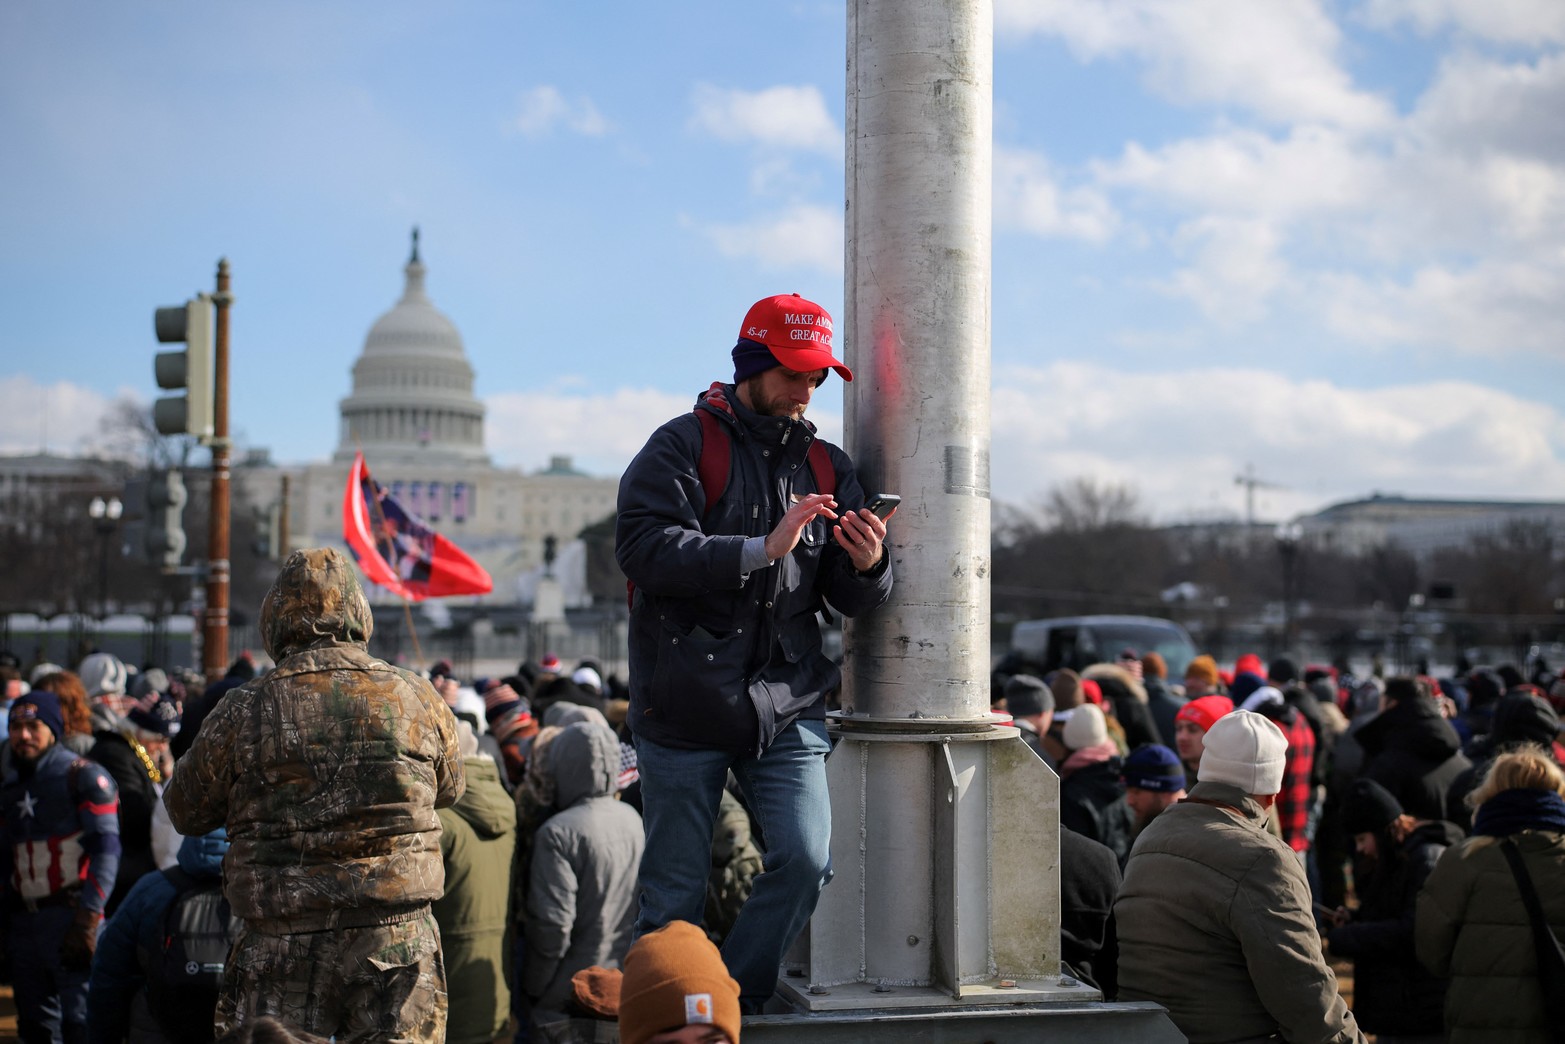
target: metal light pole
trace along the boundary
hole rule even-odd
[[[1293,648],[1294,642],[1293,632],[1295,623],[1296,575],[1297,557],[1303,534],[1302,526],[1296,522],[1279,524],[1275,531],[1275,539],[1283,567],[1283,615],[1282,652],[1286,653]]]
[[[99,618],[101,622],[107,615],[108,559],[108,546],[123,513],[123,504],[117,496],[106,499],[96,495],[89,503],[88,512],[100,541],[98,598]]]
[[[213,373],[213,430],[210,442],[212,471],[210,499],[208,569],[203,634],[203,670],[209,683],[221,679],[227,671],[230,582],[230,466],[231,448],[229,436],[229,314],[233,299],[230,289],[229,263],[226,258],[219,261],[216,280]]]
[[[990,513],[989,468],[993,0],[850,0],[848,10],[846,349],[857,380],[845,387],[847,440],[867,490],[901,493],[903,504],[890,525],[895,587],[890,603],[848,624],[839,742],[826,767],[832,795],[834,881],[825,891],[782,989],[807,1010],[997,1004],[1098,999],[1095,991],[1060,973],[1058,780],[1010,727],[997,726],[989,708]]]

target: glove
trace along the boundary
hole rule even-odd
[[[102,914],[79,907],[62,941],[60,955],[62,966],[67,970],[89,972],[95,951],[98,932],[102,919]]]

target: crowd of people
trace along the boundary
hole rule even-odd
[[[1172,685],[1160,656],[1126,653],[1113,662],[1043,675],[995,673],[994,703],[1061,778],[1062,943],[1067,969],[1111,998],[1159,1001],[1190,1039],[1355,1040],[1360,1031],[1395,1040],[1548,1039],[1550,977],[1534,942],[1565,928],[1565,749],[1558,744],[1565,683],[1540,667],[1529,679],[1512,667],[1466,669],[1448,678],[1355,676],[1338,669],[1243,657],[1228,671],[1203,655]],[[618,1018],[644,848],[639,772],[624,683],[590,660],[567,666],[549,655],[501,678],[458,679],[447,661],[423,673],[450,713],[450,744],[465,781],[456,799],[439,803],[429,852],[401,854],[383,908],[368,918],[343,917],[373,874],[359,867],[347,884],[306,866],[296,878],[235,880],[241,866],[274,861],[259,849],[230,866],[219,953],[228,950],[248,921],[322,940],[309,900],[289,906],[289,897],[323,895],[332,925],[393,933],[399,953],[418,953],[420,935],[396,920],[396,907],[433,903],[425,957],[442,954],[446,1020],[435,1040],[490,1042],[509,1032],[539,1040],[591,1039],[583,1024]],[[25,1040],[213,1040],[189,1033],[192,988],[172,994],[158,965],[168,944],[170,911],[186,896],[221,884],[231,808],[212,809],[212,767],[174,771],[204,726],[210,751],[225,724],[245,720],[230,693],[264,675],[246,652],[218,683],[93,652],[72,669],[0,656],[5,693],[5,940]],[[712,945],[723,944],[764,865],[764,848],[740,787],[730,781],[711,841],[700,931],[675,921]],[[275,777],[254,800],[273,810],[328,797],[363,817],[374,778],[338,770],[329,792]],[[352,1009],[351,988],[315,994],[320,966],[343,966],[345,955],[313,951],[246,960],[272,978],[300,975],[298,999]],[[326,866],[352,866],[364,837],[398,828],[359,819],[339,852],[322,836]],[[230,1014],[233,1029],[278,1017],[277,1033],[322,1019],[284,1006]],[[1329,957],[1353,963],[1352,1009],[1341,1002]],[[311,777],[308,716],[293,724],[301,777]],[[360,740],[339,721],[327,724],[333,758]],[[430,974],[417,961],[403,992],[413,1007]],[[247,945],[276,948],[276,938],[251,935]],[[208,1012],[216,1008],[215,978],[204,992]]]
[[[617,507],[616,560],[629,580],[629,677],[622,682],[594,663],[524,662],[506,677],[463,678],[445,661],[416,672],[370,654],[373,617],[351,560],[330,547],[292,551],[259,609],[265,663],[242,654],[216,682],[95,651],[74,666],[0,661],[8,736],[0,755],[0,924],[24,1042],[386,1041],[600,1041],[611,1028],[625,1044],[738,1044],[742,1017],[771,1009],[781,963],[831,879],[827,717],[842,671],[822,650],[821,612],[854,617],[885,605],[894,587],[888,528],[899,497],[866,494],[850,457],[803,418],[817,387],[854,374],[834,354],[831,315],[794,293],[752,304],[732,348],[733,383],[713,383],[687,412],[658,427],[624,474]],[[1191,1041],[1418,1039],[1546,1041],[1564,1023],[1565,965],[1552,926],[1565,927],[1565,782],[1556,741],[1565,686],[1548,674],[1463,667],[1450,678],[1379,677],[1244,655],[1227,671],[1200,655],[1175,679],[1158,653],[1131,651],[1078,671],[996,671],[993,705],[1059,778],[1060,947],[1067,971],[1114,999],[1156,1001]],[[1326,954],[1353,960],[1353,1009],[1342,998]]]
[[[1196,656],[1181,679],[1170,680],[1162,656],[1126,649],[1112,662],[1035,674],[1010,661],[993,676],[993,700],[1061,779],[1062,952],[1070,970],[1114,999],[1158,1001],[1192,1041],[1270,1040],[1351,1041],[1370,1033],[1380,1040],[1552,1040],[1565,1026],[1552,1002],[1565,986],[1557,939],[1565,936],[1565,756],[1559,733],[1565,682],[1539,661],[1530,670],[1460,664],[1449,676],[1352,674],[1345,664],[1300,666],[1289,657],[1240,656],[1227,671],[1208,655]],[[1330,963],[1352,962],[1352,1005],[1345,1004]]]
[[[704,917],[646,935],[640,967],[657,973],[638,987],[631,935],[643,845],[638,764],[624,721],[629,702],[624,683],[590,660],[566,666],[552,653],[501,678],[458,679],[445,660],[416,675],[367,656],[368,608],[333,611],[320,592],[342,584],[345,559],[323,551],[282,576],[264,615],[271,666],[243,652],[222,679],[208,686],[192,671],[129,666],[108,653],[92,652],[71,669],[0,654],[4,693],[3,930],[23,1041],[96,1042],[279,1039],[359,1039],[416,1039],[488,1043],[515,1029],[517,1039],[571,1039],[573,1021],[618,1020],[629,990],[660,1013],[674,1003],[661,993],[699,983],[713,1024],[738,1039],[738,988],[717,952],[763,866],[745,807],[727,790],[712,844]],[[346,677],[375,695],[375,721],[359,717]],[[342,639],[300,663],[295,651],[324,631]],[[205,975],[170,974],[208,943]],[[247,787],[230,787],[254,761],[269,767]],[[227,962],[242,970],[235,989],[220,988]],[[648,1015],[643,1041],[666,1030]],[[333,671],[330,689],[314,686],[321,670]],[[409,778],[414,763],[427,765],[427,779]],[[402,750],[376,754],[389,735]],[[379,982],[355,975],[370,966]]]

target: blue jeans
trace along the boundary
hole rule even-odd
[[[831,748],[823,721],[794,721],[757,759],[723,751],[673,749],[636,737],[646,843],[639,874],[639,915],[634,929],[637,938],[676,919],[702,924],[715,819],[728,772],[733,771],[765,843],[763,872],[755,878],[751,893],[724,944],[722,954],[731,975],[738,981],[744,1006],[756,1010],[775,990],[782,958],[807,923],[830,875],[830,809],[824,761]]]

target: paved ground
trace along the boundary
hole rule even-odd
[[[0,1044],[18,1041],[16,1017],[11,988],[9,984],[0,984]],[[1339,958],[1328,958],[1338,977],[1344,996],[1351,1002],[1352,982],[1352,967],[1350,963]],[[507,1042],[510,1038],[509,1034],[499,1039]]]

